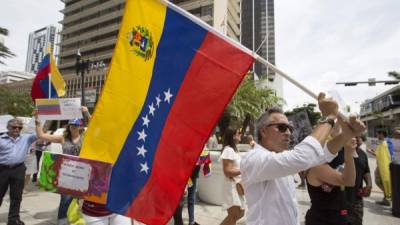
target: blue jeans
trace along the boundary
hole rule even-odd
[[[61,194],[61,197],[58,212],[58,219],[62,219],[67,218],[67,214],[68,208],[73,198],[71,196],[63,194]]]
[[[195,223],[194,222],[194,207],[196,195],[197,177],[198,176],[192,176],[192,186],[188,188],[188,194],[187,198],[188,202],[187,201],[188,206],[189,224]]]

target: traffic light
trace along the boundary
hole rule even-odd
[[[399,81],[387,81],[383,83],[386,85],[394,85],[399,83]]]
[[[369,78],[368,81],[368,85],[371,86],[375,86],[376,84],[376,79],[374,78]]]
[[[343,84],[346,86],[356,86],[357,84],[357,82],[348,82]]]

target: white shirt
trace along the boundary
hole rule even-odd
[[[299,224],[297,217],[297,207],[296,192],[293,175],[300,171],[303,171],[311,167],[331,161],[336,156],[329,152],[328,148],[322,148],[321,144],[313,137],[308,136],[291,151],[284,151],[280,153],[272,152],[257,144],[254,149],[248,152],[241,160],[241,167],[242,181],[244,185],[248,209],[246,225],[294,225]]]

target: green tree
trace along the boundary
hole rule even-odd
[[[10,58],[15,56],[15,54],[10,51],[9,48],[2,43],[0,42],[0,64],[5,64],[1,59],[4,58]],[[8,30],[4,28],[0,27],[0,35],[8,36]]]
[[[312,126],[316,125],[318,121],[321,117],[321,115],[320,113],[315,111],[315,109],[317,106],[317,105],[313,103],[308,103],[310,104],[304,104],[303,106],[292,109],[292,111],[289,111],[285,112],[286,117],[287,116],[290,116],[295,114],[299,112],[306,111],[308,115],[308,117]]]
[[[28,94],[24,93],[17,92],[9,89],[5,87],[0,86],[0,114],[10,114],[14,116],[31,116],[32,110],[33,112],[34,106],[31,98]]]
[[[263,113],[265,109],[273,105],[276,105],[284,103],[282,99],[276,96],[274,90],[267,88],[257,88],[255,82],[252,78],[252,74],[248,73],[243,80],[225,111],[222,116],[219,122],[219,126],[222,134],[226,128],[231,125],[238,127],[242,127],[242,130],[246,130],[246,128],[250,125],[251,133],[253,129],[252,122]]]

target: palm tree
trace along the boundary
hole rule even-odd
[[[237,127],[241,127],[244,132],[250,124],[250,133],[252,133],[253,127],[251,126],[253,121],[263,113],[265,109],[274,105],[282,104],[283,100],[275,95],[274,90],[267,88],[257,88],[255,82],[252,78],[252,74],[247,74],[243,80],[240,86],[233,97],[230,103],[226,109],[219,122],[219,126],[221,134],[224,132],[225,128],[230,125],[234,125]]]
[[[4,45],[4,43],[0,42],[0,59],[3,58],[10,58],[15,56],[15,54],[10,51],[9,48]],[[4,28],[0,27],[0,35],[8,36],[8,30]],[[0,60],[0,64],[6,64],[1,60]]]

